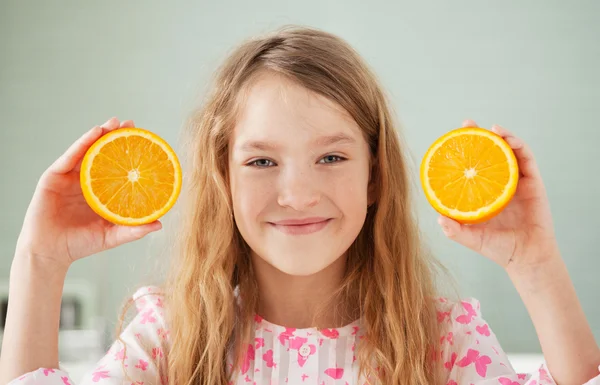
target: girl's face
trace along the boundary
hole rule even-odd
[[[368,184],[370,173],[370,160],[369,149],[360,129],[353,119],[338,105],[278,75],[264,73],[253,83],[229,143],[229,160],[230,182],[235,222],[242,236],[257,256],[284,273],[301,276],[313,274],[322,270],[342,256],[358,235],[366,218],[368,199]],[[303,225],[294,225],[293,221],[319,222]]]

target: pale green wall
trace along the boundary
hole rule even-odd
[[[153,130],[176,146],[184,117],[216,65],[231,46],[253,33],[266,31],[287,23],[302,23],[340,34],[358,49],[378,73],[394,102],[416,162],[435,138],[471,117],[487,128],[494,123],[504,124],[528,141],[535,152],[547,184],[559,238],[565,258],[596,336],[600,336],[600,307],[596,300],[600,287],[597,276],[600,265],[599,241],[600,189],[597,168],[600,163],[598,110],[600,103],[600,1],[448,1],[428,2],[406,1],[308,0],[284,3],[270,0],[193,2],[139,1],[66,2],[1,0],[0,5],[0,189],[0,279],[6,279],[21,221],[39,174],[83,131],[112,117],[136,120],[137,125]],[[483,311],[507,351],[536,351],[540,348],[523,304],[502,270],[490,262],[444,239],[435,222],[436,216],[418,191],[422,223],[435,250],[461,281],[462,294],[480,298]],[[77,262],[69,272],[69,278],[86,278],[106,292],[98,311],[114,322],[120,302],[148,271],[147,261],[165,259],[158,249],[162,236],[155,237]]]

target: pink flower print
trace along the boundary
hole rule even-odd
[[[438,323],[442,323],[446,318],[450,319],[450,312],[445,312],[437,311],[437,319]]]
[[[145,361],[141,359],[139,359],[139,363],[135,365],[135,367],[141,369],[142,371],[146,371],[147,370],[148,362]]]
[[[71,385],[69,381],[68,377],[64,376],[66,377],[61,377],[61,381],[62,380],[64,385]]]
[[[471,304],[465,301],[462,301],[462,305],[467,314],[459,316],[456,319],[457,322],[463,324],[470,324],[470,323],[477,314],[475,310],[473,308]]]
[[[126,359],[127,358],[125,354],[125,350],[124,348],[115,353],[114,359],[115,361],[120,360]]]
[[[308,375],[304,373],[302,376],[302,380],[303,382],[309,377]]]
[[[267,367],[271,368],[272,367],[276,368],[276,363],[274,363],[273,356],[273,351],[274,350],[270,349],[262,356],[264,362],[266,362]]]
[[[344,371],[344,369],[342,368],[329,368],[325,370],[325,374],[334,379],[341,379],[343,375]]]
[[[320,332],[325,336],[332,339],[336,339],[339,337],[339,333],[337,329],[324,329]]]
[[[97,382],[105,378],[109,378],[109,374],[108,376],[109,371],[108,370],[104,370],[100,371],[101,370],[97,370],[92,373],[92,380],[93,382]]]
[[[250,367],[250,360],[254,360],[255,358],[255,354],[254,347],[252,344],[248,344],[248,348],[244,358],[241,370],[242,374],[246,374]]]
[[[451,358],[449,362],[446,362],[444,363],[444,367],[449,370],[451,370],[454,366],[457,359],[457,353],[453,352],[451,355]]]
[[[294,328],[285,328],[285,331],[279,334],[278,338],[281,344],[285,346],[285,342],[289,340],[291,336],[292,338],[296,329]]]
[[[449,341],[447,342],[451,345],[453,345],[453,332],[449,332],[446,336],[442,336],[440,342],[441,344],[445,342],[443,341]]]
[[[152,316],[154,309],[148,309],[146,312],[142,313],[142,318],[140,322],[141,324],[145,324],[146,322],[151,323],[155,323],[157,319]]]
[[[161,348],[159,347],[155,347],[153,348],[152,349],[152,357],[155,361],[157,357],[163,358],[163,352]]]
[[[44,370],[43,368],[43,372],[44,376],[48,376],[49,373],[55,373],[54,369],[49,368],[45,368]]]
[[[485,377],[487,371],[487,367],[491,362],[490,357],[484,355],[480,357],[480,352],[476,350],[470,349],[467,352],[466,356],[455,364],[460,367],[465,367],[470,365],[474,363],[476,371],[481,377]]]
[[[490,336],[491,333],[490,332],[488,324],[484,324],[484,325],[476,327],[476,331],[480,334],[486,336]]]
[[[255,338],[255,348],[256,350],[264,346],[264,338]]]

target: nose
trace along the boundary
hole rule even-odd
[[[278,204],[283,207],[288,207],[300,212],[305,211],[319,203],[321,196],[318,180],[310,177],[310,170],[301,170],[295,169],[283,174],[279,184]]]

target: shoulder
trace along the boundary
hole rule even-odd
[[[438,323],[442,324],[446,323],[449,324],[470,325],[474,322],[482,318],[481,306],[479,301],[475,298],[469,297],[454,301],[444,297],[435,298]]]

